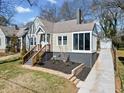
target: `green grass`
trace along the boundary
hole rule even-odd
[[[30,70],[22,68],[20,62],[21,64],[21,60],[15,60],[17,61],[12,61],[8,62],[8,61],[4,63],[0,64],[0,93],[76,93],[76,88],[72,83],[67,80],[57,76],[46,73],[43,72]]]

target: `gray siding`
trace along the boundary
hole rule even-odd
[[[64,56],[64,57],[68,57],[69,55],[69,60],[72,62],[83,63],[88,67],[92,67],[94,64],[98,56],[98,54],[96,53],[76,53],[68,52],[61,54],[63,53],[57,52],[53,52],[55,53],[52,52],[50,53],[46,53],[43,60],[41,61],[47,61],[51,59],[51,58],[56,56],[56,60],[63,60],[63,54]]]

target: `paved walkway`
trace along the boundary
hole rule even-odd
[[[112,56],[111,51],[111,49],[102,49],[100,52],[100,53],[99,57],[97,61],[93,67],[87,78],[83,83],[81,82],[78,83],[77,87],[80,88],[78,92],[79,93],[115,93],[115,88],[114,69]]]

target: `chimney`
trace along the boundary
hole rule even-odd
[[[15,30],[19,30],[19,28],[15,23]]]
[[[81,24],[82,23],[82,19],[81,16],[82,18],[81,10],[79,7],[77,10],[77,24]]]

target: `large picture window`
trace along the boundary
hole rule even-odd
[[[73,46],[74,50],[78,50],[78,34],[74,34],[73,37]]]
[[[90,50],[90,33],[86,33],[85,36],[85,50]]]
[[[73,35],[73,50],[90,50],[90,33],[76,33],[74,34]]]
[[[79,35],[79,50],[84,50],[84,43],[83,45],[84,39],[84,35],[85,34],[81,33]]]

